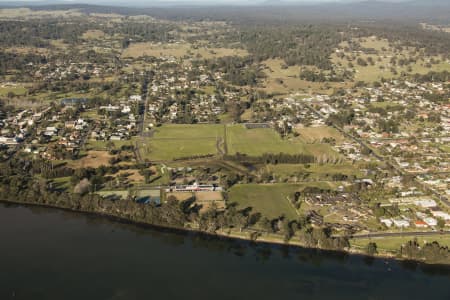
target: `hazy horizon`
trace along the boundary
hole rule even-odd
[[[427,3],[432,1],[426,0],[211,0],[137,0],[128,1],[124,0],[17,0],[13,1],[9,0],[0,0],[0,3],[18,4],[25,3],[48,3],[71,4],[113,5],[117,4],[138,5],[143,5],[148,6],[164,4],[170,5],[171,4],[191,4],[214,5],[247,5],[270,4],[315,4],[338,3],[367,2],[383,2],[396,3],[419,2]]]

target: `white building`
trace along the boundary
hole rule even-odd
[[[448,220],[450,220],[450,214],[447,213],[442,211],[431,211],[431,214],[435,217],[437,217],[447,221]]]
[[[426,224],[427,223],[428,226],[436,226],[437,224],[437,220],[431,217],[426,217],[428,218],[424,218],[423,220]]]
[[[437,204],[434,200],[430,199],[424,199],[415,201],[414,202],[415,205],[423,208],[427,208],[436,207],[437,205]]]
[[[410,226],[410,223],[408,221],[404,220],[393,220],[394,225],[399,228],[406,228]]]
[[[381,223],[386,225],[387,227],[391,227],[393,223],[391,219],[385,219],[381,218],[380,221]]]

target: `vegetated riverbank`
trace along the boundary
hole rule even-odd
[[[392,252],[385,251],[381,251],[372,255],[368,255],[364,250],[353,247],[346,248],[341,250],[326,249],[321,247],[310,247],[298,241],[293,239],[286,241],[282,235],[273,233],[271,234],[259,235],[255,238],[254,231],[245,229],[241,231],[235,230],[218,230],[214,232],[209,232],[187,226],[175,226],[168,224],[162,225],[153,224],[146,222],[133,220],[120,215],[118,211],[116,214],[98,211],[91,211],[69,208],[62,206],[52,205],[34,202],[14,201],[10,200],[0,199],[0,202],[13,205],[34,206],[67,211],[75,213],[79,213],[108,219],[115,222],[130,224],[146,228],[158,230],[168,231],[179,234],[184,233],[193,233],[212,238],[223,238],[231,240],[238,240],[256,243],[295,247],[306,249],[314,249],[322,251],[325,253],[337,253],[355,255],[371,258],[390,259],[405,261],[409,261],[417,264],[450,266],[450,261],[438,261],[438,262],[415,259],[408,259]]]

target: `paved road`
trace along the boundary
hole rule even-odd
[[[422,232],[418,231],[420,232],[403,232],[389,233],[383,232],[364,234],[356,234],[350,237],[353,239],[361,239],[372,238],[393,237],[404,237],[413,236],[411,237],[420,236],[433,236],[446,235],[450,235],[450,231],[436,231]]]
[[[145,121],[148,111],[148,104],[149,98],[148,96],[149,92],[148,87],[149,83],[146,84],[148,85],[144,88],[144,92],[142,95],[144,102],[144,109],[143,113],[139,117],[138,138],[136,141],[135,146],[135,152],[136,160],[140,163],[144,162],[143,161],[139,148],[139,145],[143,143],[145,140],[146,133],[145,132]]]

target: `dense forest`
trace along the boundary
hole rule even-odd
[[[68,18],[64,20],[55,18],[50,20],[24,20],[18,21],[12,20],[4,21],[0,21],[0,46],[6,47],[19,46],[31,46],[39,48],[50,47],[50,40],[62,40],[64,43],[73,44],[80,42],[82,34],[89,30],[101,30],[110,36],[119,35],[124,37],[124,47],[127,47],[131,40],[135,42],[143,41],[164,42],[170,40],[170,32],[177,27],[172,24],[158,23],[152,22],[148,23],[131,21],[122,23],[118,23],[113,26],[109,26],[96,22],[89,21],[83,18]]]
[[[77,42],[82,33],[92,26],[91,24],[79,23],[76,24],[72,22],[62,22],[58,20],[53,21],[43,20],[30,20],[26,21],[0,21],[0,45],[5,47],[18,46],[32,46],[41,48],[50,46],[49,40],[56,40],[61,39],[67,42],[73,43]]]
[[[239,26],[239,42],[242,43],[255,59],[260,61],[271,58],[282,58],[288,66],[295,65],[314,65],[321,69],[331,69],[331,64],[329,57],[333,51],[343,39],[335,27],[320,25],[271,25],[250,26]]]

